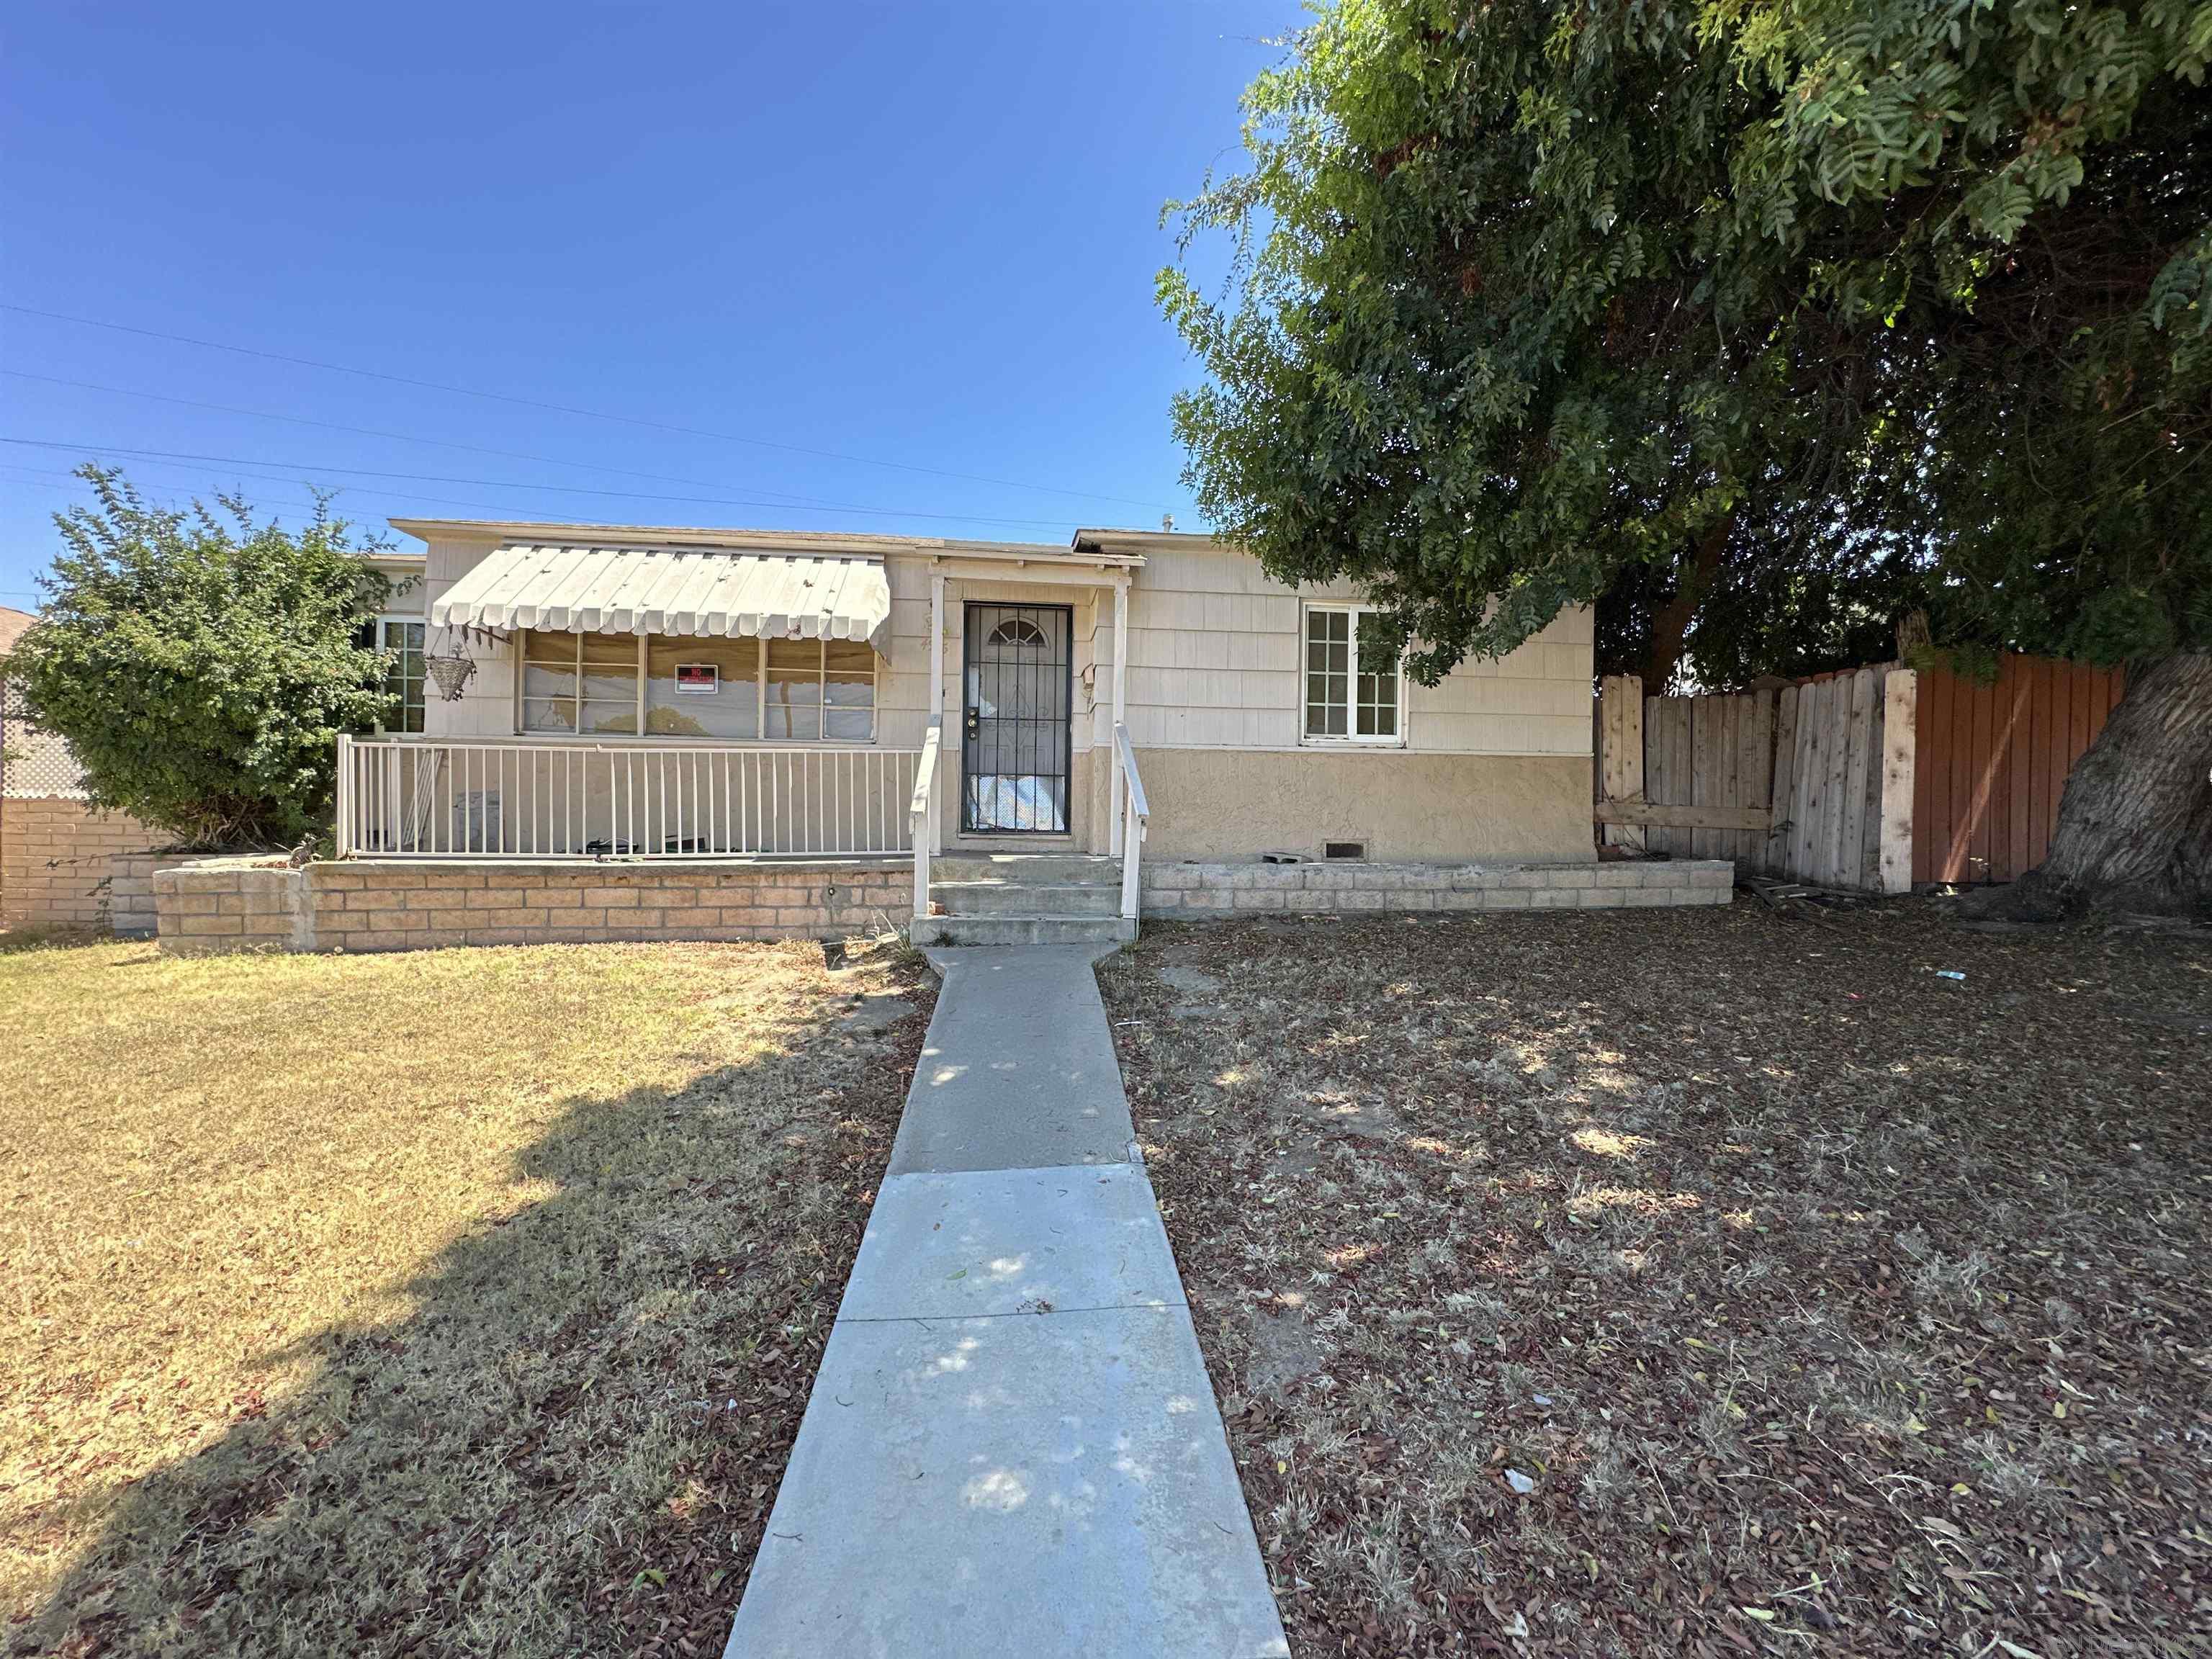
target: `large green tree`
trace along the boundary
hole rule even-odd
[[[296,531],[255,520],[246,502],[228,496],[182,511],[149,507],[115,471],[80,468],[97,501],[56,516],[64,546],[45,579],[40,618],[19,643],[9,664],[37,721],[68,740],[95,806],[125,811],[200,848],[289,846],[328,826],[338,733],[366,729],[388,713],[382,654],[362,643],[362,629],[390,588],[365,556],[375,544],[353,544],[347,524],[322,512]]]
[[[1247,94],[1248,166],[1181,206],[1187,240],[1226,233],[1235,256],[1218,293],[1176,268],[1162,274],[1163,301],[1210,374],[1175,410],[1204,510],[1285,580],[1359,580],[1390,607],[1417,676],[1515,647],[1565,605],[1597,602],[1607,665],[1711,683],[1863,657],[1905,612],[1925,612],[1939,645],[2037,650],[2140,665],[2105,766],[2085,768],[2046,871],[2057,889],[2172,889],[2190,836],[2212,829],[2203,780],[2212,765],[2212,5],[1832,0],[1650,0],[1634,5],[1346,0],[1324,10]]]

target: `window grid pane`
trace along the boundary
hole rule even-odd
[[[424,730],[426,696],[424,656],[425,623],[394,619],[381,622],[377,643],[393,656],[385,680],[385,690],[394,701],[389,730],[417,734]]]
[[[772,740],[817,741],[822,734],[823,658],[820,641],[769,640],[767,651],[766,720],[764,736]]]
[[[1316,608],[1308,611],[1305,637],[1304,730],[1308,737],[1392,740],[1400,736],[1401,703],[1399,654],[1385,640],[1376,613],[1363,607]]]
[[[758,676],[760,649],[757,640],[657,638],[647,642],[647,734],[728,741],[752,740],[758,737],[759,704]],[[679,690],[676,673],[679,665],[706,665],[716,670],[713,691]]]
[[[1346,733],[1350,699],[1350,617],[1344,611],[1314,609],[1307,613],[1306,733],[1310,736],[1341,736]]]

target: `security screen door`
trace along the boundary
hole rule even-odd
[[[1066,833],[1072,700],[1072,607],[969,603],[965,608],[963,831],[972,833]]]

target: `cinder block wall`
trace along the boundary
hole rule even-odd
[[[64,798],[0,799],[0,926],[107,927],[114,909],[109,883],[123,858],[160,846],[167,837],[125,815],[95,812],[82,801]]]
[[[158,870],[176,867],[204,858],[207,855],[173,852],[138,852],[118,855],[111,861],[109,893],[111,929],[118,938],[152,938],[157,933],[158,920],[153,878]]]
[[[1142,909],[1148,915],[1193,920],[1230,914],[1395,910],[1483,910],[1623,908],[1724,904],[1732,899],[1733,866],[1729,860],[1673,860],[1628,863],[1443,865],[1308,862],[1300,864],[1160,862],[1142,865]]]
[[[298,870],[253,860],[209,860],[155,873],[154,883],[162,948],[181,953],[273,948],[300,951],[389,951],[444,946],[646,940],[725,940],[839,938],[898,925],[911,910],[911,866],[903,860],[793,865],[560,866],[490,860],[450,865],[371,860],[313,864]]]

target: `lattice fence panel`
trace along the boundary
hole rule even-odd
[[[32,720],[12,682],[0,681],[0,796],[15,799],[86,799],[81,773],[64,739],[42,730]]]

